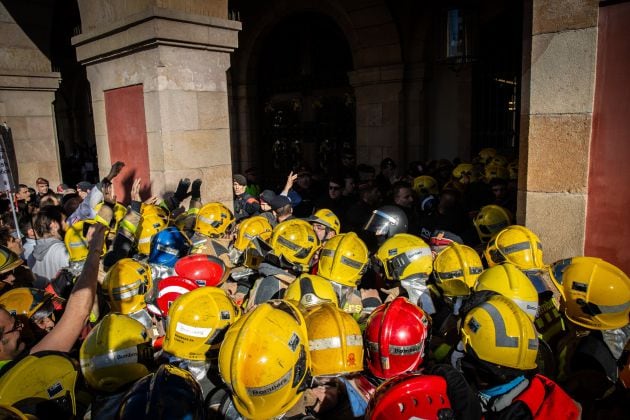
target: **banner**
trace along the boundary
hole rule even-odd
[[[0,133],[0,191],[8,191],[15,192],[15,185],[12,174],[10,163],[5,145],[5,140],[3,135],[4,131]]]

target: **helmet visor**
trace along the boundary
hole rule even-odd
[[[370,218],[364,227],[364,230],[372,232],[378,236],[388,236],[391,226],[397,225],[397,219],[391,216],[386,213],[379,210],[374,210]]]

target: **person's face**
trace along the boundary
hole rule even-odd
[[[313,230],[315,231],[316,235],[320,241],[324,241],[326,234],[326,227],[323,225],[319,223],[313,223]]]
[[[271,210],[271,206],[266,202],[262,200],[260,200],[260,206],[262,211],[269,211]]]
[[[18,255],[22,254],[24,250],[23,248],[22,241],[13,237],[14,236],[9,236],[7,247],[12,251]]]
[[[379,189],[378,188],[374,188],[366,195],[367,201],[367,203],[373,206],[377,205],[381,200],[381,194]]]
[[[38,193],[43,194],[44,194],[48,191],[49,187],[49,185],[47,184],[43,184],[43,183],[41,184],[36,184],[36,186]]]
[[[81,199],[85,199],[88,194],[88,191],[84,191],[84,190],[77,189],[77,192],[79,196]]]
[[[0,329],[2,332],[0,340],[0,354],[2,354],[4,360],[9,358],[12,359],[18,356],[20,352],[24,350],[25,346],[25,343],[21,341],[21,332],[24,326],[20,320],[10,314],[5,310],[0,310]]]
[[[507,193],[507,190],[505,185],[497,184],[499,185],[495,185],[492,187],[492,191],[496,199],[504,199]]]
[[[409,188],[400,188],[394,200],[397,205],[408,208],[412,206],[413,201],[413,197],[412,190]]]
[[[343,155],[341,161],[342,161],[342,165],[346,167],[354,167],[355,163],[355,156],[350,154],[345,154],[347,155]]]
[[[29,188],[21,187],[16,195],[18,200],[23,200],[27,202],[30,201],[30,191],[27,189]]]
[[[355,189],[355,182],[354,178],[345,178],[344,181],[345,182],[344,189],[344,193],[349,194],[353,193]]]
[[[342,188],[339,184],[331,182],[329,184],[329,197],[334,200],[334,199],[338,199],[342,194]]]
[[[36,319],[38,320],[33,320],[33,323],[39,328],[44,331],[48,333],[53,329],[55,325],[55,321],[52,319],[52,315],[51,315]]]
[[[244,193],[246,188],[246,186],[241,185],[237,182],[233,182],[233,187],[235,195],[240,195]]]
[[[300,186],[300,188],[304,189],[308,189],[310,187],[311,183],[311,178],[310,174],[305,173],[299,175],[296,181],[296,184]]]

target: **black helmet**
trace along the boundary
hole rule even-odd
[[[364,230],[372,232],[377,236],[382,236],[389,238],[398,233],[406,233],[408,228],[408,218],[402,209],[393,205],[385,205],[373,211],[372,215],[366,224]]]
[[[156,372],[138,380],[130,390],[124,395],[117,417],[122,420],[147,418],[156,419],[197,419],[201,420],[205,418],[203,393],[200,385],[190,372],[172,365],[165,364],[160,366]]]

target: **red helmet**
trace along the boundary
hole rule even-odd
[[[180,296],[199,287],[194,281],[187,278],[176,276],[170,276],[159,281],[158,286],[157,305],[160,310],[162,316],[167,317],[169,309],[173,302]]]
[[[411,303],[404,297],[398,297],[389,303],[380,306],[374,310],[367,322],[366,334],[368,367],[375,376],[386,379],[416,369],[423,361],[425,350],[428,345],[427,341],[430,333],[430,319],[421,308]]]
[[[443,377],[434,375],[425,375],[416,373],[400,375],[385,382],[378,388],[374,396],[370,401],[365,418],[372,420],[391,420],[416,418],[423,419],[431,419],[450,418],[455,416],[445,416],[446,411],[452,414],[451,405],[447,395],[447,383]]]
[[[176,273],[180,276],[195,281],[200,286],[218,286],[224,281],[223,277],[226,271],[226,266],[220,259],[214,256],[203,254],[195,254],[183,257],[177,261],[174,267]]]

